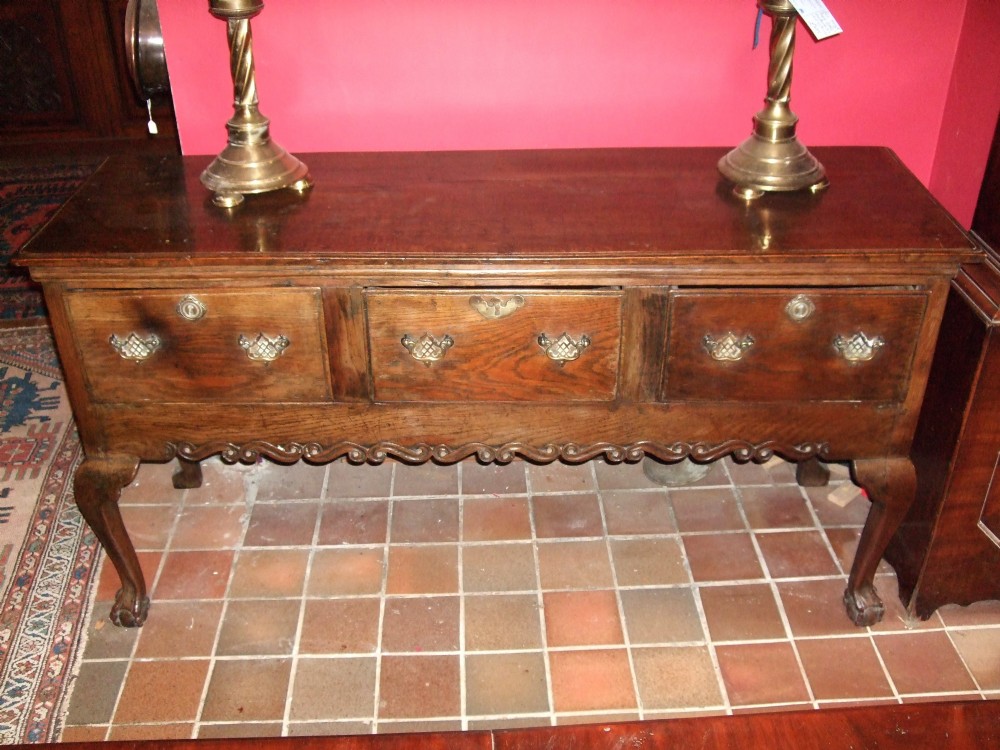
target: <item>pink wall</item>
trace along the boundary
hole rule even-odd
[[[253,24],[261,110],[271,118],[273,137],[291,151],[734,145],[749,133],[751,115],[760,107],[766,84],[766,41],[755,53],[750,50],[755,0],[718,0],[709,4],[649,0],[272,0]],[[878,144],[891,146],[925,183],[930,183],[967,3],[997,3],[993,0],[892,0],[880,3],[826,0],[846,33],[819,43],[800,29],[791,104],[801,118],[799,135],[806,144]],[[224,144],[232,97],[224,23],[209,16],[206,0],[164,0],[159,5],[183,152],[216,154]],[[961,217],[965,206],[949,205]]]
[[[954,66],[930,183],[930,190],[967,228],[971,222],[1000,109],[1000,3],[995,0],[969,0]]]

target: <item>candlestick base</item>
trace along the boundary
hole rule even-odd
[[[299,192],[307,190],[312,184],[305,165],[270,139],[268,118],[261,114],[258,105],[250,19],[258,15],[264,7],[263,0],[209,0],[209,11],[215,17],[227,22],[227,36],[230,53],[230,70],[234,86],[234,116],[227,122],[228,144],[201,175],[202,184],[215,193],[213,201],[217,206],[231,208],[243,202],[245,194],[261,193],[289,187]]]
[[[312,185],[307,166],[270,139],[261,143],[239,144],[230,142],[205,170],[201,176],[202,183],[215,194],[212,202],[223,207],[231,207],[243,202],[243,195],[261,193],[290,187],[302,193]]]
[[[723,176],[734,184],[734,191],[743,198],[754,199],[765,192],[780,191],[792,191],[808,189],[816,193],[829,185],[823,165],[796,139],[772,141],[755,133],[719,161],[718,167]]]

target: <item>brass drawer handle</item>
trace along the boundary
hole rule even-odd
[[[741,359],[746,351],[754,345],[755,339],[749,334],[739,339],[733,332],[729,332],[717,341],[710,333],[704,336],[703,343],[706,350],[712,358],[718,361],[737,361]]]
[[[849,362],[853,363],[871,360],[879,349],[885,346],[885,340],[880,336],[869,337],[861,330],[849,337],[837,336],[833,343],[834,347],[843,358]]]
[[[538,336],[537,342],[543,349],[546,356],[560,364],[578,359],[584,350],[591,345],[592,341],[585,333],[576,342],[565,332],[553,341],[544,333]]]
[[[190,321],[196,321],[203,318],[207,311],[206,305],[193,295],[187,295],[180,300],[176,308],[177,313],[183,318]]]
[[[290,340],[282,334],[275,337],[271,337],[259,332],[253,340],[242,334],[239,338],[239,346],[245,351],[248,358],[253,361],[271,362],[277,359],[290,344]]]
[[[446,334],[440,340],[428,333],[426,333],[417,340],[409,334],[405,334],[400,340],[403,347],[407,349],[414,359],[428,366],[433,362],[441,360],[447,351],[454,343],[454,339]]]
[[[469,301],[471,307],[483,317],[488,320],[493,320],[509,316],[525,305],[525,299],[520,295],[515,295],[504,300],[497,297],[485,298],[477,295],[471,297]]]
[[[123,339],[114,334],[110,336],[109,341],[111,345],[123,359],[138,363],[146,360],[161,347],[161,341],[154,333],[142,338],[137,333],[133,332]]]

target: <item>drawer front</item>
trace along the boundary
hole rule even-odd
[[[207,402],[315,401],[329,399],[330,393],[319,290],[308,289],[183,292],[78,292],[67,295],[68,312],[92,398],[98,402],[119,403],[150,401]]]
[[[601,401],[615,398],[621,333],[621,294],[616,291],[557,292],[496,290],[414,291],[371,290],[366,294],[375,398],[382,401],[535,401],[546,400]]]
[[[837,401],[899,401],[904,395],[926,305],[925,292],[847,289],[841,290],[749,290],[741,291],[679,291],[672,294],[665,374],[662,393],[663,400],[690,399],[772,401],[820,400]]]

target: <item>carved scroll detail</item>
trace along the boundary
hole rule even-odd
[[[367,445],[346,441],[325,445],[318,443],[273,443],[261,440],[238,444],[221,441],[198,444],[184,442],[168,444],[165,459],[176,457],[196,461],[218,454],[225,463],[255,463],[261,456],[283,464],[300,460],[320,464],[343,458],[354,464],[380,464],[388,458],[414,464],[429,461],[444,464],[451,464],[473,456],[481,462],[506,464],[519,457],[533,462],[548,463],[558,460],[578,464],[598,457],[610,463],[635,462],[648,455],[666,462],[674,462],[689,458],[699,461],[711,461],[728,456],[739,462],[764,462],[777,455],[792,461],[826,457],[829,449],[827,443],[803,443],[794,445],[772,441],[756,443],[740,440],[732,440],[719,443],[663,443],[644,441],[624,445],[602,442],[582,446],[576,443],[535,445],[519,442],[494,445],[476,442],[455,446],[422,443],[406,446],[387,441]]]

